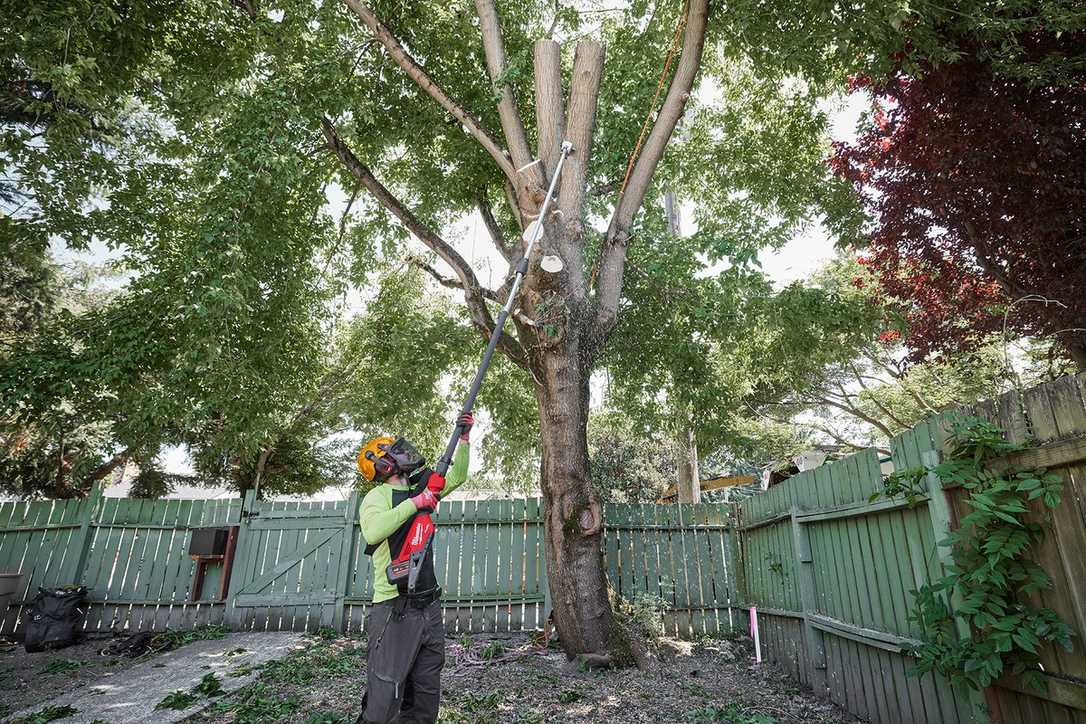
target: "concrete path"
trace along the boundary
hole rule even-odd
[[[230,634],[223,639],[199,641],[148,660],[116,674],[107,674],[90,686],[71,693],[56,692],[56,696],[12,715],[12,720],[38,711],[45,706],[71,706],[77,710],[76,714],[56,721],[73,724],[99,721],[111,724],[132,724],[152,721],[156,724],[169,724],[177,722],[206,707],[211,702],[204,697],[187,710],[155,709],[156,705],[174,690],[190,690],[208,673],[215,672],[224,690],[233,691],[253,681],[259,672],[253,671],[243,676],[230,677],[225,674],[244,666],[252,667],[285,656],[302,643],[303,633],[244,633]]]

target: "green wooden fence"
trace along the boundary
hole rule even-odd
[[[1032,513],[1049,531],[1044,543],[1031,555],[1053,578],[1053,587],[1039,596],[1039,602],[1054,609],[1075,631],[1075,650],[1070,654],[1052,646],[1042,653],[1048,690],[1038,693],[1009,676],[983,693],[955,688],[939,676],[908,676],[909,660],[900,651],[920,634],[909,618],[914,590],[941,575],[949,550],[937,545],[967,511],[962,489],[947,489],[929,475],[928,494],[912,508],[901,498],[868,503],[870,493],[881,489],[882,479],[876,454],[871,449],[796,476],[738,505],[739,553],[737,557],[738,609],[757,608],[765,654],[798,679],[857,715],[877,722],[965,722],[990,720],[1012,724],[1031,722],[1086,722],[1086,381],[1084,374],[927,420],[892,441],[892,462],[899,471],[939,461],[951,418],[972,414],[998,423],[1012,440],[1035,446],[1013,462],[1026,467],[1043,466],[1061,474],[1066,482],[1062,505],[1049,517],[1036,504]]]
[[[8,503],[0,507],[0,571],[22,572],[21,592],[0,620],[0,634],[16,632],[22,609],[38,587],[77,582],[90,586],[93,604],[87,622],[88,630],[180,628],[200,623],[220,623],[243,630],[313,630],[322,626],[359,632],[372,597],[372,569],[356,519],[359,500],[304,502],[177,500],[104,499],[97,491],[87,500]],[[645,593],[666,606],[665,625],[673,634],[686,636],[731,630],[734,579],[731,558],[734,542],[725,508],[715,505],[609,505],[605,507],[604,549],[613,587],[629,599]],[[548,610],[540,499],[449,501],[437,510],[436,572],[444,588],[445,621],[449,632],[520,631],[542,628]],[[197,563],[187,554],[192,528],[238,526],[228,596],[217,598],[220,563],[210,565],[197,601],[192,595]]]
[[[89,499],[6,503],[0,505],[0,571],[24,574],[14,604],[0,612],[0,633],[15,632],[24,603],[41,587],[80,582],[92,588],[92,603],[86,621],[88,630],[177,628],[222,621],[225,608],[221,601],[207,600],[191,601],[189,596],[196,564],[187,554],[192,528],[237,524],[241,509],[241,500],[150,500],[103,498],[96,489]],[[204,590],[214,590],[214,585],[205,585]]]

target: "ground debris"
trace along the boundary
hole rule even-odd
[[[594,723],[645,724],[652,722],[731,722],[735,724],[782,724],[852,722],[857,720],[827,701],[820,700],[800,688],[768,664],[755,665],[749,648],[744,643],[726,640],[706,640],[695,643],[669,640],[661,642],[658,662],[651,670],[627,669],[588,670],[568,661],[561,651],[527,635],[496,635],[478,634],[447,638],[440,722],[470,724]],[[247,722],[346,723],[356,720],[365,678],[365,642],[350,639],[324,640],[310,638],[307,647],[264,669],[259,680],[194,716],[193,721],[226,723],[243,720]]]

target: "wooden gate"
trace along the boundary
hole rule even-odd
[[[315,630],[322,626],[341,627],[345,599],[349,580],[359,499],[355,493],[348,500],[310,503],[254,501],[250,493],[245,502],[241,533],[231,578],[230,599],[227,621],[231,628],[262,630]]]

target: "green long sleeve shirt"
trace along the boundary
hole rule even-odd
[[[409,491],[409,486],[396,486],[386,483],[378,486],[368,493],[361,503],[359,517],[361,532],[368,545],[379,544],[372,557],[374,584],[373,603],[395,598],[398,594],[397,588],[387,580],[386,570],[391,561],[391,557],[387,540],[394,532],[416,513],[415,505],[408,499],[395,506],[392,505],[392,491]],[[446,484],[440,497],[445,497],[466,481],[470,456],[470,444],[461,441],[454,456],[453,464],[446,478]]]

